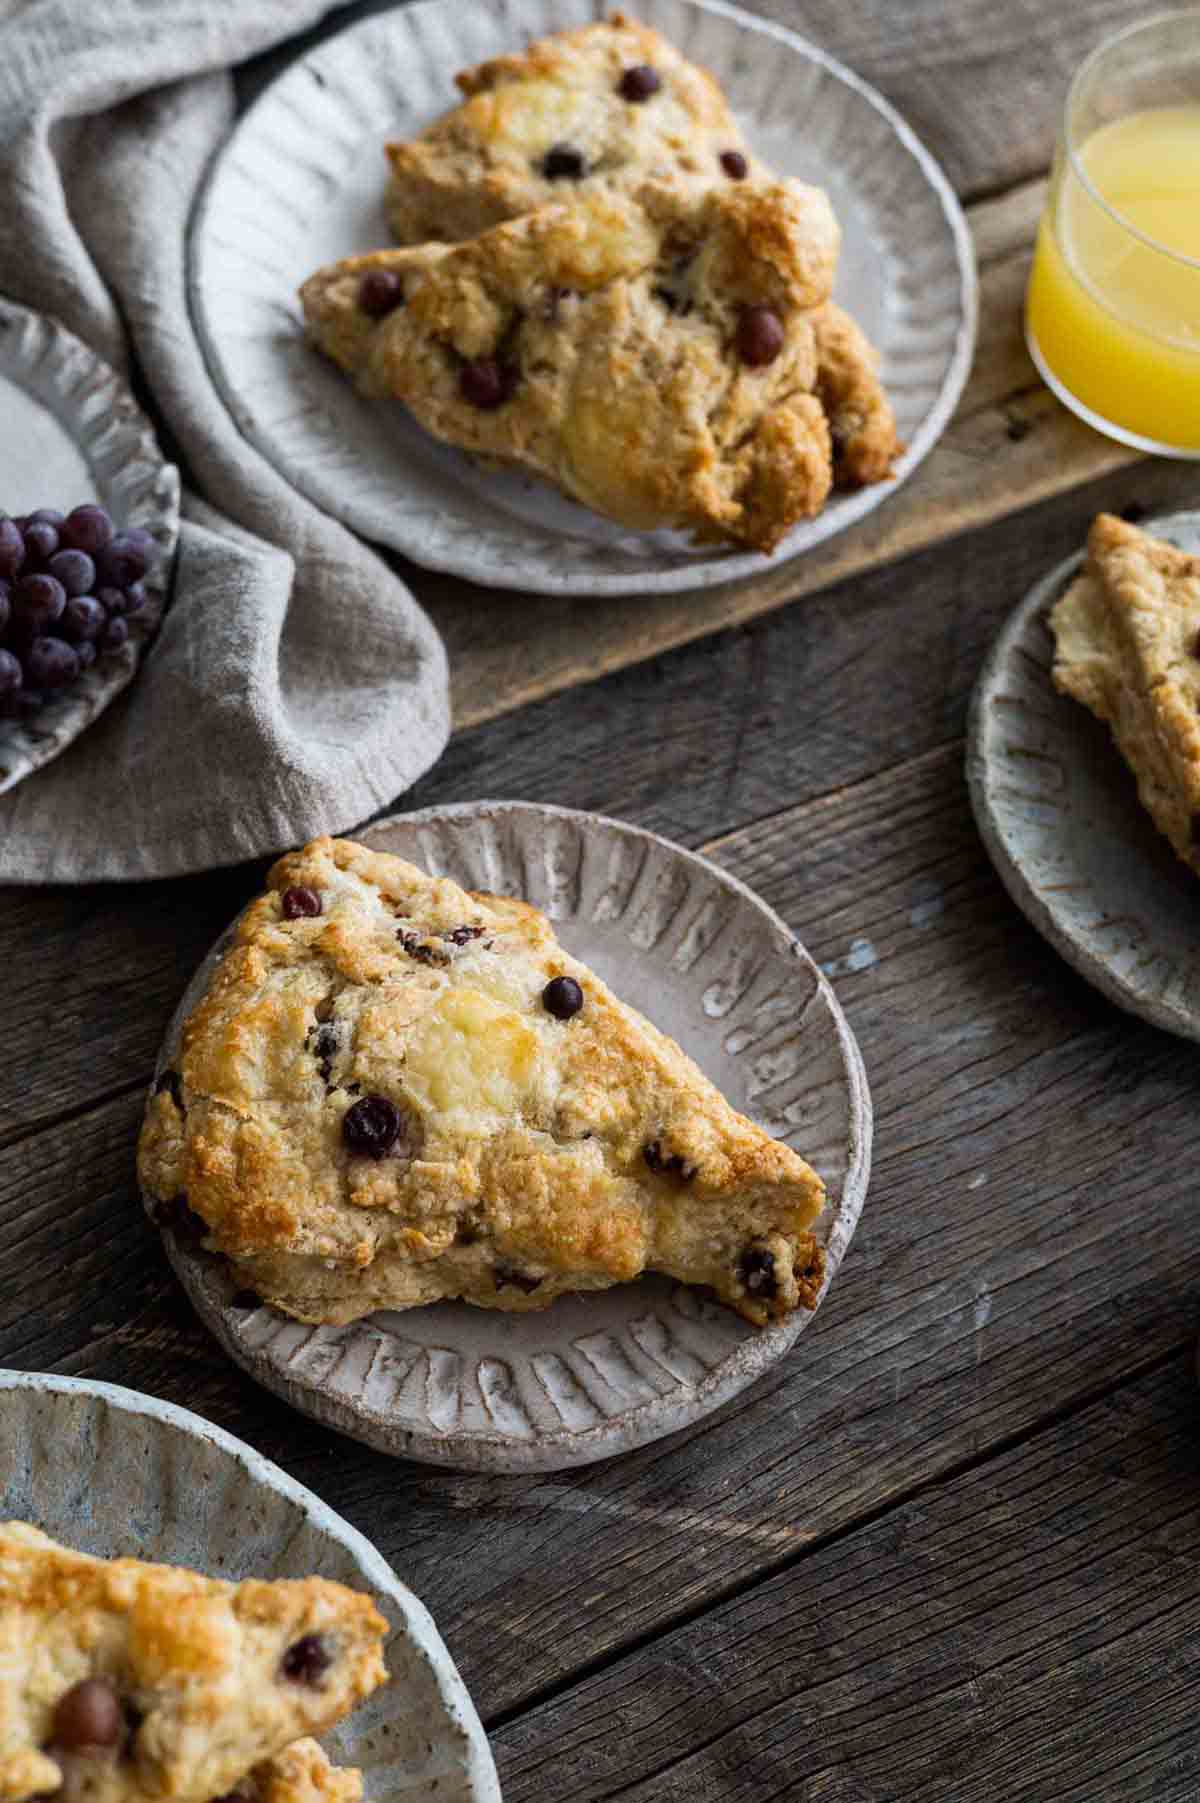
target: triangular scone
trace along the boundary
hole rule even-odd
[[[772,179],[751,155],[717,84],[707,72],[693,65],[656,32],[617,13],[603,21],[536,41],[522,52],[493,59],[456,77],[466,99],[414,140],[387,144],[392,173],[388,197],[389,220],[400,243],[469,238],[503,221],[576,196],[634,197],[648,190],[701,191],[714,180]]]
[[[1084,568],[1050,614],[1056,644],[1053,678],[1058,689],[1082,702],[1109,725],[1117,745],[1136,777],[1141,801],[1184,861],[1200,872],[1200,560],[1110,515],[1100,514],[1090,530]]]
[[[334,1766],[316,1740],[305,1738],[294,1743],[272,1758],[255,1767],[247,1777],[240,1780],[223,1803],[359,1803],[363,1791],[362,1774],[357,1768]]]
[[[393,856],[326,838],[280,860],[184,1030],[180,1058],[150,1101],[138,1159],[145,1192],[169,1206],[183,1196],[209,1247],[232,1259],[237,1281],[302,1321],[331,1323],[455,1297],[496,1309],[539,1310],[563,1292],[601,1289],[651,1269],[705,1287],[757,1324],[816,1302],[824,1258],[810,1230],[824,1203],[822,1182],[797,1154],[734,1111],[686,1055],[559,946],[545,917],[522,902],[470,894]]]
[[[380,1649],[387,1625],[367,1598],[328,1580],[222,1582],[182,1569],[127,1559],[104,1561],[62,1547],[34,1528],[13,1521],[0,1526],[0,1799],[24,1801],[52,1792],[91,1803],[210,1803],[305,1734],[323,1731],[387,1678]]]
[[[814,336],[807,312],[828,294],[825,242],[837,234],[826,201],[813,189],[744,186],[654,218],[631,203],[600,200],[528,214],[458,246],[375,252],[320,271],[301,289],[306,320],[318,346],[356,376],[367,394],[401,400],[437,438],[548,479],[576,500],[631,528],[678,527],[702,541],[727,540],[769,552],[797,521],[820,511],[831,482],[829,434],[815,384]],[[370,284],[382,275],[397,284],[396,304],[380,317]]]

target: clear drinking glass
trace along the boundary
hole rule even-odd
[[[1043,377],[1063,402],[1096,428],[1138,448],[1179,457],[1200,458],[1200,9],[1161,15],[1127,29],[1102,45],[1082,64],[1071,85],[1027,293],[1025,324],[1028,347]]]

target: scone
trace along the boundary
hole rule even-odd
[[[773,178],[751,155],[716,83],[655,32],[618,13],[607,20],[540,40],[521,53],[493,59],[456,77],[466,100],[411,142],[390,142],[389,220],[400,243],[470,238],[503,221],[574,196],[637,197],[655,189],[698,193],[716,181]]]
[[[305,316],[316,343],[374,396],[400,400],[432,434],[473,453],[538,474],[575,499],[630,528],[681,527],[701,542],[725,541],[769,552],[796,521],[819,512],[832,481],[830,441],[822,406],[813,391],[817,371],[810,311],[827,298],[837,231],[823,195],[794,185],[744,186],[683,206],[671,200],[656,216],[631,202],[600,199],[530,213],[460,245],[377,252],[318,271],[301,289]]]
[[[363,1790],[361,1773],[355,1768],[335,1767],[316,1741],[306,1737],[294,1743],[272,1758],[257,1766],[237,1784],[222,1803],[359,1803]]]
[[[12,1521],[0,1526],[0,1798],[17,1803],[51,1793],[92,1803],[190,1803],[222,1798],[254,1768],[275,1759],[304,1735],[324,1730],[387,1678],[380,1647],[387,1625],[367,1598],[325,1579],[234,1584],[132,1559],[105,1561],[62,1547],[31,1526]],[[300,1783],[304,1759],[300,1754],[273,1769],[271,1784]]]
[[[523,902],[468,893],[393,856],[325,838],[279,861],[184,1029],[179,1059],[150,1100],[139,1151],[140,1176],[151,1205],[233,1262],[235,1280],[301,1321],[331,1324],[453,1297],[500,1310],[541,1310],[564,1292],[602,1289],[651,1269],[709,1289],[756,1324],[816,1303],[824,1259],[811,1230],[825,1199],[820,1179],[798,1155],[735,1112],[681,1050],[560,948],[545,917]]]
[[[705,192],[747,182],[761,187],[779,179],[749,149],[713,77],[688,62],[657,33],[618,13],[606,21],[537,41],[526,50],[465,71],[456,79],[467,99],[411,142],[390,142],[389,221],[400,244],[467,239],[502,221],[547,205],[602,195],[634,200],[655,212],[671,197],[695,205]],[[830,421],[835,485],[852,489],[887,479],[900,450],[892,407],[878,378],[878,354],[848,313],[831,303],[814,318],[818,370],[817,391]]]
[[[1077,699],[1108,724],[1119,749],[1135,775],[1141,801],[1184,862],[1200,870],[1200,561],[1110,515],[1100,514],[1091,526],[1084,568],[1049,615],[1057,646],[1052,676],[1057,689]]]

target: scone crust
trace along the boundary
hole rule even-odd
[[[1110,515],[1100,514],[1090,530],[1084,568],[1049,616],[1057,647],[1052,676],[1057,689],[1076,698],[1108,724],[1117,745],[1136,778],[1140,800],[1189,867],[1200,872],[1200,584],[1200,561]]]
[[[546,205],[580,197],[640,198],[662,191],[699,194],[715,180],[728,181],[720,162],[722,151],[740,151],[747,159],[751,179],[770,177],[750,155],[717,83],[653,30],[617,12],[607,20],[537,41],[523,52],[493,59],[457,76],[465,101],[412,141],[390,143],[389,221],[399,242],[409,244],[441,239],[461,240]],[[581,180],[548,179],[543,170],[546,153],[566,144],[586,159],[587,172]],[[654,68],[661,88],[645,103],[627,101],[618,90],[623,72],[639,65]]]
[[[563,1292],[606,1287],[652,1269],[705,1286],[757,1324],[816,1301],[824,1259],[810,1230],[825,1200],[821,1181],[796,1153],[735,1112],[682,1051],[559,947],[545,918],[526,904],[467,893],[396,858],[350,842],[323,839],[279,861],[184,1031],[177,1076],[150,1100],[138,1158],[144,1189],[167,1204],[185,1196],[212,1249],[232,1259],[238,1280],[290,1314],[310,1322],[338,1322],[454,1296],[499,1309],[539,1310]],[[385,1096],[400,1110],[405,1129],[396,1152],[377,1160],[349,1150],[342,1120],[360,1096]],[[557,1020],[541,1003],[546,982],[562,974],[580,983],[585,1005],[570,1020]],[[284,919],[280,896],[293,885],[316,890],[323,910],[317,918]]]
[[[236,1788],[233,1794],[235,1803],[359,1803],[363,1793],[362,1773],[355,1767],[335,1767],[317,1741],[304,1737],[255,1768]]]
[[[480,456],[525,469],[553,482],[571,497],[634,529],[682,527],[702,542],[726,541],[770,552],[795,523],[820,511],[832,482],[830,435],[814,387],[817,371],[810,307],[824,287],[822,244],[833,223],[823,196],[793,184],[745,185],[682,206],[672,197],[656,211],[604,199],[529,213],[464,244],[377,252],[318,271],[300,291],[306,319],[316,343],[374,396],[398,399],[436,436]],[[783,347],[769,364],[752,368],[737,352],[739,321],[752,306],[770,307],[784,328]],[[475,407],[461,392],[462,367],[482,358],[512,370],[512,393],[496,408]],[[381,320],[368,317],[359,303],[359,282],[368,269],[390,269],[402,279],[405,301]]]
[[[90,1803],[144,1803],[221,1798],[250,1770],[310,1731],[319,1734],[387,1678],[380,1648],[387,1625],[369,1599],[326,1579],[228,1584],[190,1571],[131,1559],[104,1561],[60,1546],[27,1523],[0,1524],[0,1798],[15,1803],[61,1789]],[[74,1684],[96,1676],[111,1681],[130,1714],[128,1745],[107,1755],[63,1763],[49,1747],[56,1704]],[[319,1636],[332,1657],[318,1683],[296,1683],[281,1674],[281,1660],[289,1648],[309,1634]]]
[[[878,374],[879,354],[853,319],[837,304],[829,300],[812,315],[817,364],[816,390],[829,423],[835,486],[852,490],[888,479],[902,447],[898,438],[894,413]]]

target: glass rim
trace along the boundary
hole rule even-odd
[[[1200,259],[1172,249],[1138,227],[1099,192],[1077,156],[1072,139],[1070,122],[1080,85],[1098,60],[1127,39],[1175,21],[1194,19],[1200,24],[1200,5],[1166,10],[1144,20],[1136,21],[1124,27],[1094,47],[1077,69],[1068,89],[1063,116],[1063,142],[1067,159],[1074,175],[1096,205],[1123,230],[1153,251],[1177,264],[1200,271]]]

